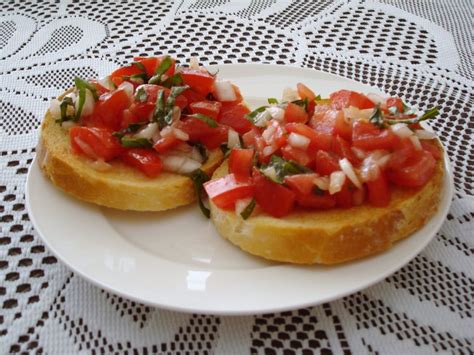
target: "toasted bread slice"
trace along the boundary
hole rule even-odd
[[[79,199],[103,206],[124,210],[147,211],[161,211],[192,203],[196,198],[192,180],[188,177],[181,175],[169,173],[162,173],[156,178],[149,178],[137,170],[117,161],[110,162],[112,168],[106,171],[99,171],[93,168],[91,159],[72,154],[68,132],[55,122],[49,110],[41,126],[41,134],[37,152],[37,157],[41,168],[47,177],[58,187],[67,193]],[[223,160],[223,155],[219,148],[210,152],[208,161],[202,166],[202,170],[211,175]]]
[[[266,215],[258,215],[245,220],[233,212],[220,209],[211,202],[211,218],[221,236],[227,239],[247,252],[271,260],[301,264],[334,264],[364,257],[390,248],[395,242],[408,236],[421,228],[436,211],[439,204],[443,183],[443,162],[439,160],[434,174],[429,182],[420,189],[404,188],[393,188],[391,201],[388,207],[378,208],[366,204],[348,209],[334,209],[318,211],[296,210],[284,218],[276,218]],[[221,177],[228,173],[228,165],[225,161],[214,173],[213,179]]]

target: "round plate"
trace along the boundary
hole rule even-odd
[[[36,161],[32,165],[28,176],[26,194],[28,209],[34,225],[47,246],[55,255],[73,270],[98,286],[120,295],[146,304],[180,311],[213,314],[248,314],[274,312],[314,305],[333,300],[355,292],[378,282],[396,271],[417,255],[435,235],[445,219],[453,193],[450,170],[447,164],[441,205],[436,215],[419,231],[382,254],[337,266],[301,266],[273,263],[247,254],[220,237],[209,220],[203,218],[196,204],[166,212],[146,213],[119,211],[100,207],[73,199],[56,188],[44,177]],[[308,69],[271,65],[223,65],[214,67],[219,69],[219,76],[230,80],[239,86],[248,104],[253,107],[264,103],[267,97],[281,97],[282,90],[287,86],[294,87],[297,82],[303,82],[323,96],[342,88],[365,92],[380,92],[379,90],[341,77]]]

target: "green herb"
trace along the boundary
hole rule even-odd
[[[153,114],[153,121],[158,122],[160,129],[167,125],[164,121],[165,113],[164,90],[162,89],[158,92],[157,97],[157,99],[155,104],[155,108]]]
[[[190,115],[188,115],[188,117],[192,117],[202,121],[212,128],[217,128],[218,126],[217,122],[212,118],[206,115],[198,113]]]
[[[383,114],[380,108],[380,105],[377,105],[374,110],[370,118],[369,117],[369,122],[375,125],[380,128],[384,128],[385,127],[384,122]]]
[[[112,135],[118,138],[121,138],[127,134],[136,132],[142,127],[147,124],[147,122],[144,122],[140,123],[133,123],[128,125],[128,127],[119,131],[113,132]]]
[[[256,205],[256,200],[254,197],[241,213],[241,216],[244,220],[248,219],[251,215]]]
[[[424,112],[422,115],[414,118],[406,119],[385,119],[385,122],[391,125],[399,123],[411,124],[415,124],[435,117],[439,114],[439,110],[437,107],[433,107]]]
[[[64,97],[61,103],[60,104],[60,112],[61,116],[60,119],[56,120],[56,122],[61,123],[67,121],[76,121],[76,119],[75,115],[71,116],[67,115],[67,107],[70,106],[74,107],[74,103],[70,97]]]
[[[79,92],[78,104],[75,117],[76,122],[81,116],[82,111],[86,98],[86,90],[90,90],[95,100],[99,99],[98,98],[95,86],[90,83],[87,81],[78,77],[77,77],[73,80],[75,81],[75,85]]]
[[[198,200],[199,206],[203,214],[208,218],[210,217],[210,211],[205,205],[203,201],[203,194],[204,190],[203,185],[206,182],[210,180],[208,175],[203,171],[201,169],[197,169],[191,173],[190,176],[194,184],[195,191],[198,198]]]
[[[255,118],[261,113],[265,111],[268,106],[261,106],[249,113],[244,116],[244,117],[250,121],[254,124],[256,123]]]
[[[268,98],[267,100],[269,104],[278,104],[278,100],[275,98]]]
[[[226,158],[230,155],[231,149],[230,150],[227,144],[228,143],[222,143],[220,146],[220,148],[224,155],[224,158]]]
[[[315,101],[318,101],[322,100],[321,95],[317,95],[315,98]]]
[[[402,101],[403,108],[403,112],[404,114],[409,115],[414,114],[414,110],[410,107],[408,106]]]
[[[138,89],[135,95],[135,100],[143,103],[147,101],[148,97],[148,95],[144,88],[142,87]]]
[[[135,61],[130,64],[136,66],[139,70],[145,73],[146,73],[146,69],[144,65],[143,64],[143,63],[136,61]]]
[[[304,108],[306,112],[308,109],[309,102],[308,98],[304,98],[306,99],[301,99],[290,102],[294,104],[295,104]]]
[[[160,63],[158,67],[156,68],[154,76],[147,82],[150,84],[157,84],[161,83],[163,74],[172,66],[173,62],[171,58],[172,57],[166,56]]]
[[[275,182],[281,184],[284,182],[284,177],[290,175],[301,174],[311,172],[311,170],[295,162],[286,160],[276,155],[272,155],[270,162],[265,166],[261,166],[260,170],[263,174]],[[275,176],[268,175],[268,169],[274,169]]]
[[[170,88],[174,86],[182,85],[184,82],[182,78],[181,74],[177,73],[172,76],[168,77],[166,80],[161,83],[161,85],[165,87]]]
[[[122,146],[129,148],[151,148],[152,144],[148,139],[144,138],[137,138],[128,136],[124,136],[120,138],[120,142]]]
[[[190,144],[197,148],[199,152],[203,159],[202,164],[203,164],[208,160],[209,156],[207,148],[202,143],[198,142],[189,142],[189,144]]]
[[[142,73],[138,74],[135,74],[130,76],[128,79],[129,80],[137,84],[142,84],[146,82],[148,78],[149,77],[145,74],[147,73]],[[124,78],[127,80],[125,76]]]
[[[165,115],[162,122],[164,125],[163,127],[172,123],[173,117],[173,111],[175,103],[176,98],[183,92],[189,88],[189,86],[174,86],[176,87],[172,87],[169,95],[166,101],[165,108]],[[161,126],[160,129],[162,128]]]

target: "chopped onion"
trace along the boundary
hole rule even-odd
[[[192,69],[199,69],[199,60],[196,58],[198,57],[192,56],[189,61],[189,68]]]
[[[350,161],[346,158],[342,158],[344,159],[339,160],[339,165],[341,169],[345,174],[358,189],[362,188],[362,185],[357,176]]]
[[[271,106],[267,108],[266,107],[266,112],[274,119],[280,122],[282,122],[284,119],[284,110],[281,108],[277,106]]]
[[[290,102],[292,101],[299,100],[300,98],[296,90],[288,87],[283,90],[282,99],[282,101]]]
[[[71,98],[72,102],[75,103],[77,99],[77,96],[75,92],[71,92],[67,94],[63,97],[67,97]]]
[[[409,137],[413,144],[416,150],[422,150],[423,148],[419,139],[416,135],[413,135]]]
[[[269,156],[275,151],[275,148],[272,146],[267,146],[265,147],[264,147],[262,152],[264,157]]]
[[[201,163],[183,155],[173,154],[173,155],[170,154],[166,155],[162,155],[161,158],[163,163],[163,167],[165,171],[183,174],[191,173],[193,171],[201,167]]]
[[[90,147],[88,143],[84,142],[82,139],[77,136],[76,136],[73,138],[75,142],[79,147],[87,156],[96,160],[100,159],[99,158],[96,154],[94,150]],[[92,130],[91,130],[92,132],[94,131]]]
[[[246,198],[244,199],[240,199],[235,202],[235,213],[238,215],[240,215],[245,209],[248,206],[252,199],[250,198]]]
[[[112,165],[106,162],[102,159],[98,159],[90,163],[90,165],[94,170],[102,172],[109,171],[112,167]]]
[[[392,154],[386,154],[377,160],[377,165],[378,163],[379,167],[384,168],[387,164],[392,156]]]
[[[98,83],[105,88],[110,91],[111,91],[115,90],[116,86],[115,85],[112,81],[109,76],[106,76],[98,80]]]
[[[367,153],[363,150],[356,147],[351,147],[351,149],[356,156],[356,157],[360,159],[364,159],[367,155]]]
[[[173,130],[172,127],[168,126],[166,126],[160,131],[160,135],[163,137],[166,137],[171,135],[173,134]]]
[[[276,127],[273,125],[271,125],[263,131],[262,136],[264,140],[267,144],[271,144],[273,139],[273,136],[276,130]]]
[[[78,126],[78,123],[71,121],[65,121],[61,123],[62,128],[68,130],[72,128],[73,127]]]
[[[183,142],[179,144],[173,148],[173,151],[183,153],[185,153],[185,155],[191,157],[192,151],[193,151],[193,147],[188,144]]]
[[[225,80],[227,81],[216,81],[214,87],[217,100],[225,102],[228,101],[233,101],[237,100],[237,97],[234,89],[231,83],[232,82]]]
[[[359,174],[363,182],[372,181],[377,179],[380,173],[380,168],[377,162],[377,161],[372,154],[371,154],[363,160],[360,167]]]
[[[149,123],[148,125],[143,128],[134,135],[137,139],[138,138],[152,139],[158,130],[158,124],[156,123]]]
[[[365,120],[369,120],[372,115],[373,115],[374,111],[375,110],[371,108],[369,109],[364,109],[359,111],[359,119]]]
[[[297,148],[305,150],[307,149],[310,143],[310,139],[308,137],[292,132],[288,137],[288,143],[295,148]]]
[[[120,91],[120,89],[124,90],[127,95],[128,96],[130,100],[132,100],[134,91],[134,85],[129,82],[125,81],[121,83],[118,88]]]
[[[192,147],[191,153],[190,156],[192,159],[201,163],[204,161],[204,157],[201,154],[198,148],[196,147]]]
[[[94,97],[92,93],[89,89],[85,89],[85,100],[82,109],[81,113],[81,117],[90,115],[92,114],[94,110],[95,102]],[[75,109],[77,112],[79,104],[79,100],[76,100],[75,105]]]
[[[266,176],[272,180],[277,180],[277,174],[275,168],[274,169],[273,165],[262,170],[262,173]]]
[[[174,106],[173,108],[172,119],[172,124],[178,122],[181,116],[181,110],[178,106]]]
[[[336,193],[342,190],[342,187],[345,181],[346,175],[341,171],[334,171],[336,172],[331,173],[329,180],[330,180],[329,185],[329,192],[331,195]]]
[[[413,132],[406,124],[402,123],[397,123],[391,126],[390,127],[390,128],[394,134],[396,134],[398,137],[403,138],[409,137],[414,134],[413,133]]]
[[[176,138],[180,140],[185,141],[189,140],[189,134],[178,128],[174,127],[173,129],[172,127],[173,133],[173,134]]]
[[[240,147],[240,142],[239,135],[235,130],[231,129],[229,129],[228,134],[228,140],[227,145],[229,149]]]
[[[268,125],[268,121],[272,119],[272,117],[270,113],[265,110],[257,115],[254,119],[254,125],[258,127],[265,127]]]
[[[317,176],[314,180],[313,182],[319,189],[324,190],[328,190],[329,188],[329,177],[325,176]]]
[[[419,139],[424,140],[429,140],[434,139],[437,137],[435,133],[422,129],[418,130],[415,130],[415,134]]]
[[[50,104],[49,111],[55,121],[61,118],[60,103],[61,102],[57,99],[53,99]]]
[[[371,116],[373,113],[373,109],[368,109],[360,110],[359,108],[352,106],[342,109],[345,117],[345,120],[350,123],[352,123],[359,120],[363,120],[367,121]]]

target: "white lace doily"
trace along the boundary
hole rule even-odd
[[[1,3],[0,17],[0,353],[23,352],[54,354],[82,353],[121,353],[312,354],[393,354],[474,353],[474,152],[472,2],[435,0],[425,1],[399,0],[368,1],[288,0],[201,0],[191,1],[139,0],[122,2],[73,0],[36,2],[15,0]],[[443,113],[433,126],[447,148],[454,169],[456,193],[448,218],[434,241],[414,260],[394,275],[372,287],[343,299],[316,307],[262,316],[226,317],[191,315],[150,308],[115,296],[84,281],[61,264],[43,245],[29,220],[25,206],[24,189],[27,170],[35,153],[38,126],[51,98],[69,86],[74,76],[90,77],[104,75],[137,54],[157,55],[168,52],[183,62],[195,55],[205,64],[228,63],[277,63],[323,70],[380,87],[389,94],[398,95],[412,105],[438,105]]]

